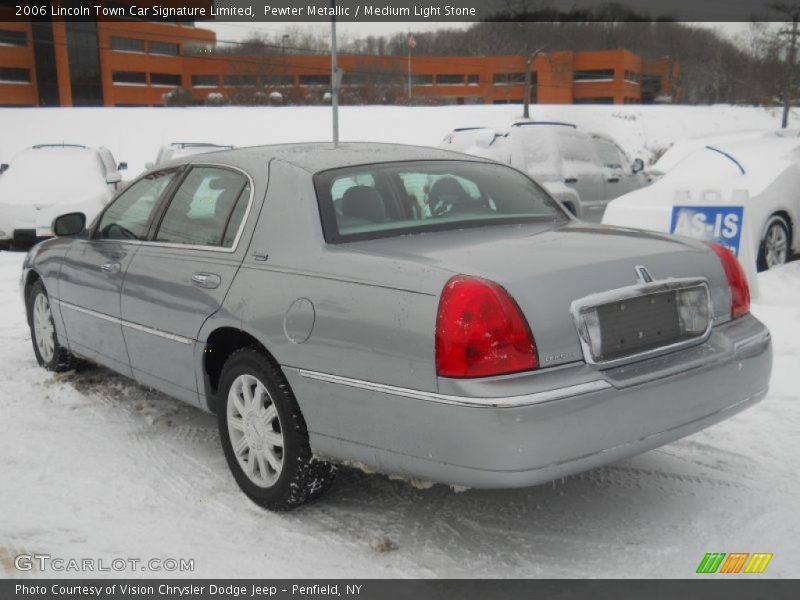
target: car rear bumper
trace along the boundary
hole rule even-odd
[[[308,422],[312,448],[319,454],[336,460],[361,464],[378,471],[468,487],[521,487],[545,482],[649,450],[712,425],[756,403],[766,395],[772,360],[770,332],[754,317],[749,316],[715,327],[705,343],[679,352],[604,371],[579,362],[534,373],[478,380],[440,380],[438,394],[373,385],[372,389],[299,369],[284,368]]]

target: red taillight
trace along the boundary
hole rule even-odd
[[[535,369],[538,365],[536,350],[530,330],[517,305],[504,288],[490,281],[470,276],[459,275],[450,279],[445,286],[439,304],[436,331],[436,366],[439,375],[453,378],[482,377]]]
[[[745,274],[741,265],[732,252],[723,246],[715,243],[709,243],[709,245],[719,257],[725,271],[730,290],[731,298],[731,317],[735,319],[750,312],[750,295],[749,288]]]

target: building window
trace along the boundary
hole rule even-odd
[[[31,76],[30,69],[25,68],[5,67],[0,67],[0,83],[31,83]]]
[[[525,72],[516,72],[514,73],[495,73],[493,76],[493,85],[524,85],[525,81]],[[535,82],[535,72],[532,72],[532,82]]]
[[[110,39],[110,48],[115,51],[145,53],[145,45],[143,40],[113,36]]]
[[[614,102],[613,97],[587,97],[585,98],[575,98],[573,101],[574,104],[613,104]]]
[[[176,87],[182,85],[181,75],[177,74],[155,73],[150,73],[150,83],[154,86],[167,86]]]
[[[148,44],[149,53],[154,54],[172,56],[178,56],[180,53],[180,48],[179,44],[166,42],[154,41],[149,41]]]
[[[270,74],[263,77],[263,82],[265,86],[288,86],[293,85],[293,76],[290,74]]]
[[[614,69],[599,69],[597,70],[586,70],[574,71],[573,76],[573,81],[578,82],[614,81]]]
[[[225,75],[223,78],[223,82],[225,86],[229,87],[252,86],[257,86],[257,79],[256,75],[237,75]]]
[[[191,83],[193,87],[217,87],[219,84],[219,77],[216,75],[192,75],[191,79]]]
[[[626,82],[637,84],[640,84],[641,80],[641,76],[637,73],[632,71],[626,70],[624,72],[624,78]]]
[[[112,81],[114,84],[131,85],[146,85],[146,73],[142,72],[122,71],[114,71],[112,74]]]
[[[73,106],[102,106],[104,102],[102,79],[100,65],[100,54],[97,22],[84,22],[66,21],[65,26],[67,37],[67,52],[68,56],[72,102]]]
[[[468,74],[467,77],[467,84],[470,85],[478,85],[479,83],[479,75],[477,74]]]
[[[436,81],[437,85],[463,85],[465,77],[463,74],[440,74],[436,76]]]
[[[27,46],[27,33],[23,31],[0,29],[0,46]]]
[[[299,75],[299,81],[300,85],[330,85],[330,75]]]
[[[428,86],[433,84],[433,75],[422,74],[420,75],[412,75],[411,81],[412,85],[423,86]]]

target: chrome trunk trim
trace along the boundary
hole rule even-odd
[[[613,386],[604,380],[597,380],[518,396],[496,397],[472,397],[456,396],[399,387],[312,371],[299,369],[300,375],[305,378],[381,393],[411,398],[425,401],[469,407],[480,408],[514,408],[554,401],[607,389]]]

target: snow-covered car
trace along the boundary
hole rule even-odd
[[[597,222],[601,219],[607,203],[618,196],[647,185],[649,181],[641,159],[631,160],[615,141],[603,135],[587,132],[570,123],[539,121],[520,121],[505,129],[466,127],[454,130],[446,136],[440,145],[443,148],[492,159],[514,166],[531,176],[580,219]]]
[[[155,166],[160,165],[170,160],[202,153],[233,149],[233,145],[221,145],[212,143],[198,142],[173,142],[160,148],[155,161],[146,163],[145,167],[150,170]]]
[[[787,262],[793,253],[800,250],[800,138],[769,136],[746,139],[700,148],[689,154],[666,172],[664,176],[647,188],[630,193],[610,203],[603,218],[604,224],[667,232],[673,231],[673,207],[678,206],[714,206],[743,205],[749,233],[752,253],[761,271]],[[706,235],[701,227],[696,233],[698,238]],[[714,233],[713,225],[708,231],[708,238]]]
[[[116,164],[112,153],[105,147],[93,148],[75,144],[42,144],[33,146],[15,156],[0,178],[0,246],[7,248],[12,245],[29,244],[43,238],[52,236],[51,224],[56,216],[67,213],[82,212],[88,221],[94,218],[113,196],[122,180],[121,171],[128,167],[125,163]]]
[[[661,177],[673,168],[685,158],[694,152],[708,146],[714,147],[727,144],[748,141],[756,141],[764,139],[791,138],[800,137],[800,129],[752,129],[713,134],[688,138],[680,140],[671,145],[647,171],[648,175],[654,180]]]
[[[185,158],[143,175],[122,192],[87,229],[82,215],[63,215],[53,225],[59,237],[32,248],[20,274],[34,354],[42,367],[55,371],[69,369],[78,355],[217,415],[222,448],[236,482],[255,503],[274,509],[291,509],[321,494],[333,477],[332,463],[343,462],[407,478],[480,488],[522,487],[545,482],[646,451],[703,429],[763,399],[773,363],[770,332],[749,310],[749,288],[736,258],[724,248],[688,239],[588,224],[574,218],[527,175],[505,164],[438,149],[382,144],[314,144],[244,148]],[[434,176],[430,213],[419,212],[412,187]]]

